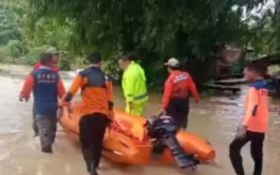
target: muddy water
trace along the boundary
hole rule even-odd
[[[84,164],[80,153],[79,146],[66,136],[63,131],[59,128],[57,141],[54,147],[54,155],[46,155],[41,153],[38,139],[33,137],[31,126],[31,110],[32,102],[26,103],[18,103],[17,96],[21,87],[22,81],[21,77],[5,75],[0,76],[0,147],[0,175],[85,175]],[[228,157],[228,146],[234,135],[236,127],[241,120],[242,112],[241,104],[243,103],[246,90],[245,87],[241,95],[233,98],[221,97],[214,97],[202,100],[202,103],[198,105],[192,104],[192,109],[190,115],[189,130],[193,131],[206,138],[213,144],[217,151],[217,158],[214,163],[206,165],[200,165],[198,169],[195,173],[188,173],[186,174],[209,175],[229,175],[233,174]],[[276,113],[271,113],[271,128],[266,138],[265,151],[265,175],[277,175],[280,170],[279,161],[280,163],[280,116]],[[143,167],[121,167],[104,160],[101,166],[101,174],[108,175],[130,175],[134,174],[145,175],[182,175],[187,173],[179,171],[176,167],[169,166],[167,167],[155,165],[151,165]],[[155,113],[159,107],[160,95],[152,93],[150,102],[147,108],[147,116]],[[252,170],[252,163],[249,152],[248,145],[243,151],[245,165],[249,174]],[[121,93],[117,93],[116,102],[119,107],[123,107]],[[273,102],[273,106],[277,106],[277,102]]]

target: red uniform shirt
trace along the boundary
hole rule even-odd
[[[181,71],[174,71],[172,72],[171,72],[168,78],[165,83],[164,91],[162,108],[165,109],[168,107],[169,103],[172,98],[187,98],[189,97],[189,93],[190,91],[195,98],[198,102],[200,98],[195,84],[192,79],[192,78],[189,73]]]
[[[37,70],[43,65],[40,63],[36,63],[38,64],[35,64],[33,69],[36,70]],[[52,69],[54,72],[58,73],[60,70],[58,66],[53,66]]]

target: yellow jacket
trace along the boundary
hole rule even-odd
[[[128,67],[124,72],[122,80],[122,86],[124,93],[124,97],[125,95],[126,102],[132,102],[136,104],[138,103],[142,103],[148,100],[147,89],[146,82],[146,78],[145,73],[141,66],[133,61],[132,61]]]

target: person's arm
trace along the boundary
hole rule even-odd
[[[61,79],[59,79],[57,86],[58,91],[58,95],[61,100],[65,94],[65,88]]]
[[[111,80],[107,80],[109,81],[106,81],[106,90],[108,102],[109,112],[108,114],[110,119],[113,119],[114,118],[114,114],[113,109],[114,109],[113,96],[113,82]]]
[[[195,99],[197,103],[200,101],[200,97],[195,83],[190,75],[189,76],[188,82],[189,84],[189,90]]]
[[[30,74],[26,79],[24,83],[24,85],[20,93],[20,100],[21,102],[24,98],[27,102],[29,99],[29,98],[34,86],[34,78],[32,74]]]
[[[258,104],[259,100],[258,96],[258,92],[255,88],[251,87],[249,90],[248,98],[246,108],[244,120],[242,125],[246,127],[247,127],[250,120],[250,118],[255,117],[256,114],[258,109]]]
[[[112,80],[108,77],[107,81],[106,82],[106,92],[109,106],[109,110],[113,110],[113,84]]]
[[[113,100],[113,85],[112,81],[107,81],[106,84],[106,89],[107,97],[108,101],[112,102]]]
[[[173,85],[172,78],[169,77],[165,84],[163,98],[162,103],[162,107],[160,107],[164,110],[166,110],[170,102],[171,94],[172,93]]]
[[[76,94],[81,87],[83,87],[84,82],[83,78],[80,74],[78,75],[77,75],[75,79],[74,79],[70,88],[66,94],[66,95],[63,100],[63,101],[68,102],[70,102],[75,94]]]

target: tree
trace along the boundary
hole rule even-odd
[[[83,52],[94,49],[102,51],[107,58],[115,58],[119,55],[131,52],[135,52],[142,58],[141,62],[148,71],[148,75],[153,83],[159,80],[158,75],[162,73],[162,62],[167,58],[171,56],[177,57],[191,65],[196,65],[190,70],[201,70],[205,64],[211,64],[215,58],[215,53],[226,43],[232,43],[242,47],[248,42],[245,36],[250,30],[250,25],[243,18],[245,13],[267,2],[267,0],[213,0],[209,1],[203,0],[143,0],[139,1],[123,0],[86,0],[82,1],[70,0],[65,1],[49,0],[31,0],[31,16],[33,16],[35,22],[47,16],[60,21],[70,21],[72,25],[71,28],[71,47]]]
[[[0,3],[0,45],[4,45],[8,43],[10,39],[11,40],[21,40],[21,35],[19,23],[19,18],[18,14],[17,14],[11,10],[6,8],[2,5]]]

